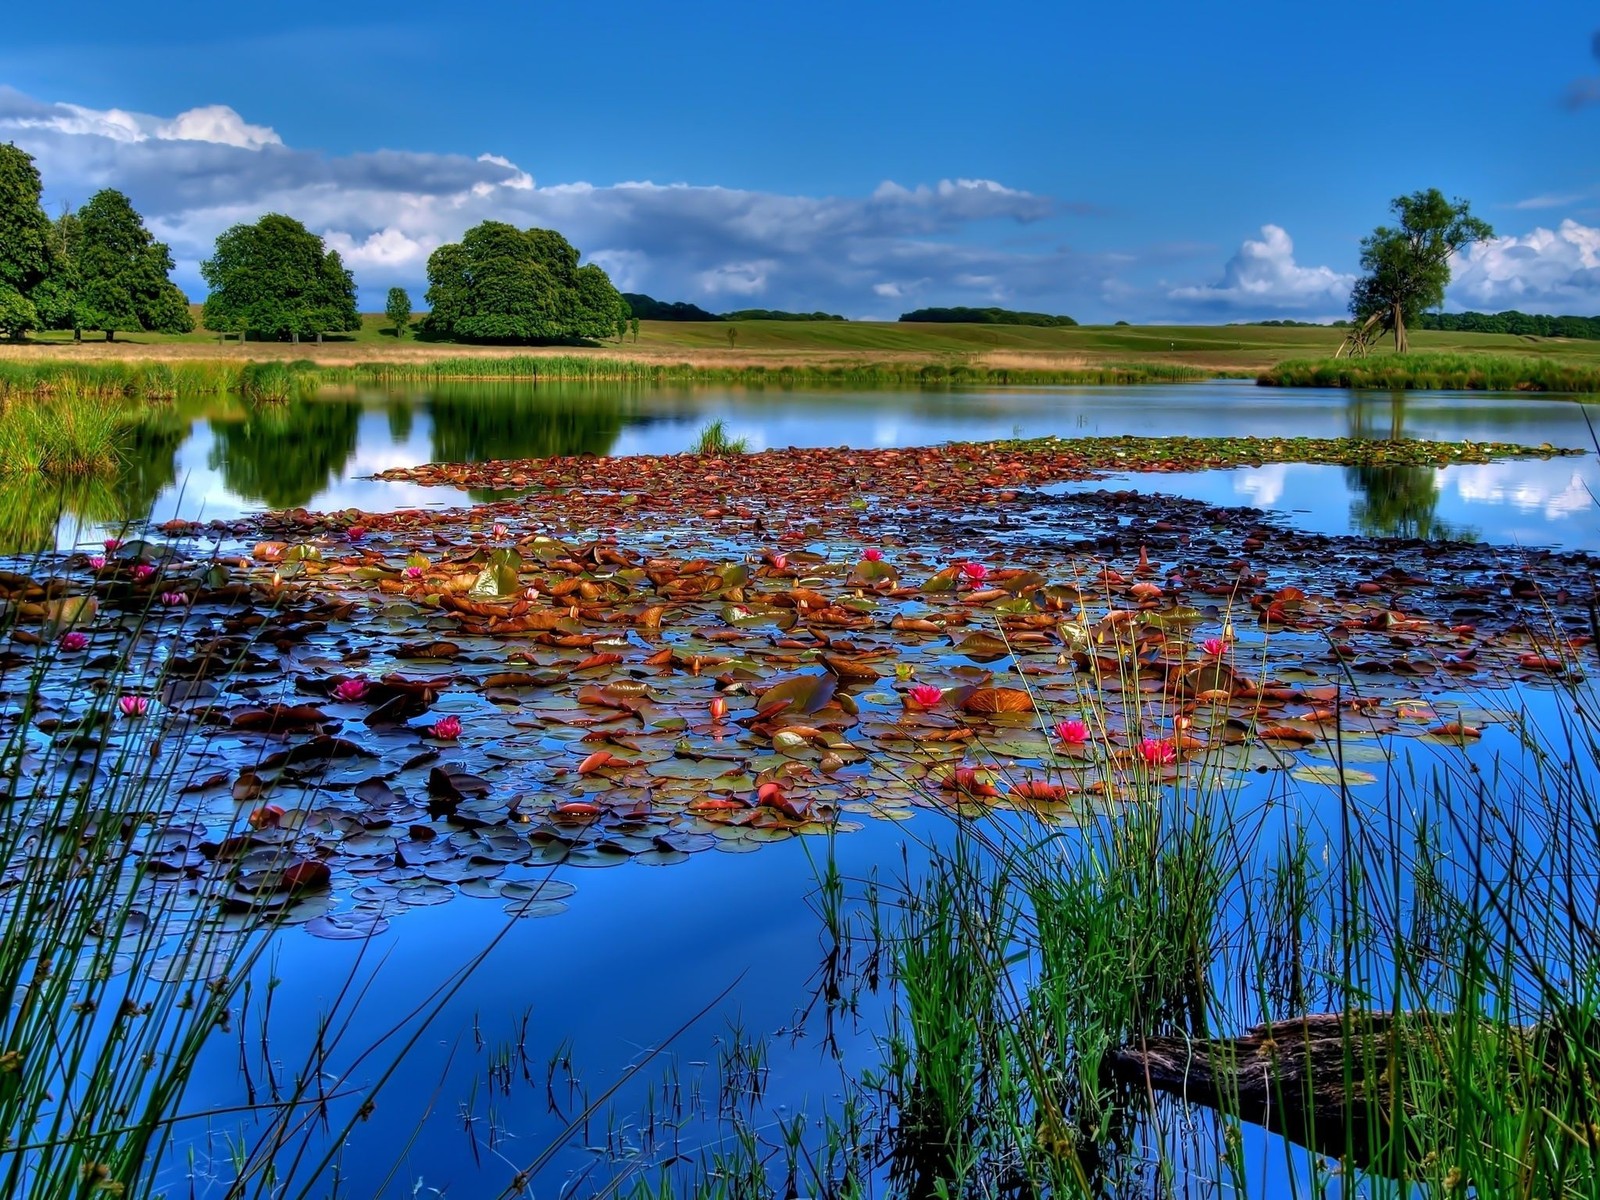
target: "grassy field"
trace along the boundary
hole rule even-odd
[[[1190,366],[1212,373],[1250,377],[1287,359],[1326,359],[1338,346],[1342,331],[1329,328],[1241,326],[1083,326],[1072,328],[872,322],[643,322],[639,339],[575,348],[482,347],[395,338],[385,316],[367,313],[361,332],[326,339],[324,343],[224,342],[204,330],[185,335],[120,335],[114,344],[91,338],[76,346],[67,334],[41,334],[22,345],[0,345],[0,358],[39,357],[85,359],[306,359],[331,366],[381,360],[419,363],[442,358],[588,355],[653,364],[731,371],[751,367],[858,368],[868,364],[962,366],[990,371],[1067,371],[1133,363]],[[1416,352],[1534,356],[1570,363],[1600,364],[1600,341],[1420,331],[1411,334]]]

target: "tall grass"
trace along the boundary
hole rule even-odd
[[[1592,393],[1600,391],[1600,363],[1574,362],[1545,357],[1490,354],[1413,353],[1383,355],[1360,359],[1288,360],[1262,370],[1256,380],[1263,386],[1381,389],[1389,390],[1426,389]]]
[[[127,422],[115,408],[77,396],[59,396],[46,401],[0,402],[0,476],[41,476],[53,479],[69,479],[108,475],[116,471],[121,461]]]
[[[727,433],[725,422],[719,418],[709,423],[700,431],[696,441],[691,449],[691,453],[704,456],[736,455],[746,453],[748,449],[747,438],[730,438]]]

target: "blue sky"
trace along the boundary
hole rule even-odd
[[[198,296],[197,264],[220,229],[272,209],[298,216],[346,254],[370,308],[393,282],[423,292],[427,252],[485,217],[558,227],[627,289],[714,307],[801,307],[888,318],[918,304],[997,303],[1067,312],[1086,320],[1209,320],[1340,315],[1362,238],[1394,195],[1430,185],[1469,199],[1501,236],[1460,263],[1450,306],[1600,313],[1600,12],[1591,4],[1406,3],[1362,23],[1320,4],[1139,5],[731,4],[691,5],[395,5],[341,17],[325,4],[276,4],[259,24],[209,6],[172,2],[128,20],[126,6],[78,3],[69,22],[38,5],[9,14],[0,54],[0,134],[37,154],[52,204],[79,202],[99,186],[122,186],[175,248],[179,282]]]

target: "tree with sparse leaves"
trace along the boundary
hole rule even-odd
[[[405,288],[393,287],[388,290],[385,314],[394,327],[396,338],[404,338],[410,326],[412,311],[410,297]]]
[[[1450,258],[1468,245],[1494,237],[1490,225],[1471,215],[1468,201],[1447,199],[1435,188],[1396,198],[1390,204],[1399,224],[1394,227],[1380,226],[1362,242],[1361,266],[1365,274],[1356,282],[1349,306],[1358,328],[1393,333],[1397,353],[1408,350],[1407,324],[1414,324],[1423,311],[1441,303],[1451,275]]]
[[[213,257],[201,263],[201,273],[211,289],[202,312],[205,327],[213,331],[251,333],[268,338],[298,342],[304,336],[359,330],[361,324],[354,281],[336,251],[327,250],[322,240],[298,221],[280,214],[268,214],[252,225],[236,224],[218,237]]]

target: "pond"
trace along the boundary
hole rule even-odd
[[[753,450],[789,446],[883,447],[1019,437],[1132,435],[1371,437],[1514,442],[1588,448],[1593,407],[1564,399],[1455,393],[1370,394],[1262,388],[1237,380],[1175,386],[908,391],[660,389],[618,385],[463,384],[324,397],[255,409],[221,398],[189,399],[157,409],[141,431],[123,480],[63,497],[10,487],[0,508],[0,553],[19,553],[98,538],[104,525],[142,516],[209,520],[267,508],[368,509],[447,506],[486,496],[370,479],[377,471],[427,462],[574,454],[617,455],[674,453],[690,447],[707,424],[718,419]],[[1593,456],[1442,468],[1366,468],[1279,464],[1162,478],[1162,490],[1227,505],[1250,505],[1279,513],[1298,527],[1333,533],[1480,539],[1497,543],[1588,549],[1600,535],[1589,509],[1600,471]]]
[[[371,942],[279,930],[251,997],[201,1059],[182,1107],[226,1116],[179,1125],[165,1178],[172,1194],[229,1195],[229,1166],[257,1129],[237,1111],[302,1073],[324,1080],[337,1121],[345,1083],[364,1088],[415,1038],[366,1119],[335,1139],[311,1112],[295,1135],[357,1195],[590,1195],[622,1175],[622,1194],[674,1160],[727,1175],[740,1137],[757,1136],[776,1194],[784,1194],[785,1146],[805,1157],[831,1150],[858,1073],[878,1069],[892,1027],[871,928],[894,897],[955,841],[960,790],[913,756],[874,780],[870,756],[845,757],[815,780],[845,820],[780,822],[769,837],[727,836],[673,806],[719,774],[660,772],[663,763],[743,763],[760,717],[748,689],[728,688],[740,727],[705,721],[713,688],[810,666],[753,598],[711,602],[677,628],[656,628],[622,601],[631,624],[601,643],[511,642],[460,621],[455,654],[395,645],[452,628],[410,588],[401,549],[432,539],[416,576],[434,572],[448,545],[519,543],[532,563],[546,514],[538,499],[487,518],[315,534],[321,557],[370,556],[344,579],[368,608],[309,607],[267,636],[255,675],[229,685],[228,721],[209,721],[203,773],[222,769],[184,802],[198,824],[268,812],[231,772],[258,749],[248,722],[273,701],[321,704],[345,736],[378,753],[278,781],[272,796],[325,832],[335,913],[389,913]],[[963,706],[992,683],[1023,677],[1063,715],[1076,711],[1069,648],[1093,665],[1092,643],[983,646],[984,624],[957,646],[915,623],[961,611],[967,580],[933,588],[953,550],[1061,578],[1065,552],[1125,523],[1146,530],[1158,563],[1196,558],[1182,654],[1206,664],[1226,653],[1283,682],[1271,746],[1246,748],[1222,700],[1208,701],[1232,799],[1272,844],[1293,815],[1331,838],[1356,795],[1408,837],[1437,838],[1446,867],[1476,850],[1471,822],[1430,834],[1396,798],[1395,778],[1475,778],[1478,764],[1520,750],[1520,721],[1562,727],[1565,667],[1551,669],[1489,585],[1519,556],[1498,546],[1600,549],[1590,492],[1600,481],[1593,456],[1430,469],[1264,466],[1185,475],[1123,476],[1053,487],[1022,513],[935,512],[883,544],[929,602],[879,592],[883,621],[832,629],[830,652],[883,666],[858,680],[840,725],[883,757],[906,717],[885,634],[893,613],[909,678],[933,679]],[[1044,435],[1361,436],[1588,445],[1585,407],[1572,401],[1434,394],[1368,396],[1211,383],[1184,387],[911,392],[466,386],[320,397],[260,411],[222,400],[178,401],[147,429],[118,491],[58,516],[38,497],[12,497],[11,554],[99,543],[105,525],[148,506],[157,520],[232,518],[266,509],[439,510],[504,495],[373,480],[375,472],[431,461],[681,452],[714,419],[751,447],[899,446]],[[765,544],[702,528],[675,542],[641,534],[635,549],[738,558],[758,577],[755,596],[812,586],[847,604],[886,579],[867,569],[871,512],[838,529],[794,534],[792,570]],[[623,851],[494,862],[497,828],[560,830],[563,817],[505,802],[519,790],[577,802],[625,792],[649,815],[614,831]],[[432,737],[416,712],[389,726],[332,689],[350,670],[460,676],[433,711],[463,720],[461,739]],[[1287,533],[1260,551],[1259,622],[1225,564],[1255,517],[1218,521],[1199,506],[1083,497],[1105,487],[1267,510]],[[989,738],[966,758],[1002,773],[1052,758],[1045,735],[992,698],[965,711]],[[129,582],[113,581],[97,647],[127,638],[158,672],[189,653],[131,615]],[[1309,1160],[1250,1130],[1242,1179],[1257,1196],[1305,1185]],[[1314,732],[1342,662],[1371,690],[1335,751]],[[648,684],[662,708],[632,740],[608,741],[585,703],[623,713]],[[290,534],[266,525],[253,572],[296,580]],[[431,795],[370,829],[343,824],[358,797]],[[199,585],[185,638],[214,645],[233,630],[207,600]],[[1448,550],[1315,537],[1349,533],[1485,542]],[[592,741],[630,759],[597,777],[576,765]],[[613,664],[638,691],[586,701],[583,682],[610,678]],[[1352,629],[1358,579],[1391,614]],[[1072,838],[1108,812],[1098,798],[1051,834]],[[318,1020],[331,1011],[344,1041],[317,1058]],[[519,896],[559,895],[536,920],[515,919]],[[1305,609],[1280,583],[1316,581],[1318,606]],[[494,774],[487,799],[466,773],[435,783],[437,768]],[[186,843],[172,861],[192,878],[206,868]],[[1121,588],[1138,574],[1133,543],[1120,546]],[[139,747],[132,719],[115,725],[120,752]],[[530,647],[511,681],[505,673],[508,644]],[[387,826],[413,823],[403,862]],[[995,612],[1025,622],[1031,610],[997,597]],[[992,818],[1032,836],[1024,814],[1009,809]],[[444,858],[437,848],[471,842],[481,853]],[[1476,641],[1472,621],[1511,625]],[[1093,629],[1117,641],[1115,609]],[[1219,649],[1187,644],[1195,622]],[[1238,965],[1213,963],[1221,992]],[[1207,809],[1210,784],[1196,783],[1190,799]],[[1122,705],[1141,704],[1137,669]],[[840,905],[858,937],[839,938]],[[1580,580],[1580,563],[1544,586]],[[793,752],[822,771],[814,745]]]

